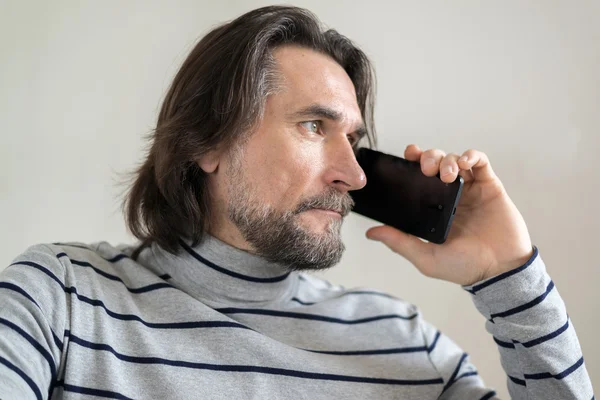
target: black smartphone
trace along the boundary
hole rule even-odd
[[[444,243],[449,233],[458,202],[463,188],[464,180],[460,175],[453,183],[446,183],[441,180],[439,175],[431,177],[426,176],[422,171],[419,162],[409,161],[405,159],[366,148],[359,148],[356,153],[357,160],[364,171],[368,182],[363,189],[348,192],[356,203],[352,211],[431,242],[439,244]]]

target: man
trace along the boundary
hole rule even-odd
[[[367,184],[354,152],[363,137],[374,143],[371,64],[363,53],[336,31],[323,32],[313,14],[294,7],[266,7],[248,13],[206,35],[185,60],[164,101],[148,157],[138,171],[125,203],[127,225],[140,241],[139,245],[114,247],[105,242],[93,244],[60,243],[31,246],[0,274],[0,398],[5,399],[136,398],[322,399],[331,398],[382,399],[491,399],[496,393],[486,388],[464,351],[422,319],[415,307],[379,292],[334,288],[304,272],[335,266],[344,251],[339,227],[353,205],[348,193]],[[594,397],[576,334],[523,220],[482,152],[470,149],[460,156],[410,145],[404,157],[421,163],[424,173],[450,183],[460,174],[466,182],[451,234],[444,245],[430,244],[386,226],[370,229],[367,234],[408,259],[425,275],[461,284],[470,292],[498,346],[513,399],[589,399]]]

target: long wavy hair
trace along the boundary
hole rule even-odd
[[[180,251],[179,239],[183,237],[191,239],[194,245],[200,243],[209,227],[209,198],[207,190],[207,176],[197,164],[197,160],[211,150],[235,145],[252,131],[252,127],[262,118],[266,97],[277,90],[276,67],[272,53],[274,48],[284,45],[295,45],[309,48],[329,56],[342,66],[354,84],[358,104],[367,129],[366,139],[370,147],[375,146],[376,139],[373,119],[375,80],[373,68],[365,53],[344,36],[332,29],[326,30],[314,14],[305,9],[288,6],[269,6],[251,11],[210,31],[194,47],[177,73],[164,99],[155,128],[149,135],[149,149],[143,163],[132,173],[122,205],[127,227],[142,243],[133,256],[153,242],[174,255]]]

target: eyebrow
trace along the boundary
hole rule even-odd
[[[313,118],[322,118],[330,120],[337,122],[342,120],[342,115],[340,112],[329,107],[318,104],[313,104],[292,113],[288,116],[292,119]],[[355,134],[359,140],[367,135],[367,130],[362,120],[358,127],[350,134]]]

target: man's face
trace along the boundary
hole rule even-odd
[[[353,83],[341,66],[327,56],[308,49],[292,46],[281,46],[273,52],[277,65],[281,89],[267,98],[263,118],[247,141],[242,146],[220,157],[216,168],[209,181],[213,201],[210,233],[220,239],[239,248],[256,253],[271,261],[282,263],[294,269],[322,269],[338,263],[344,249],[340,234],[342,219],[354,205],[347,191],[361,189],[366,183],[365,175],[355,158],[352,146],[360,137],[364,130]]]

